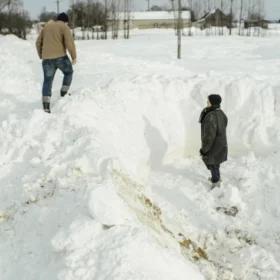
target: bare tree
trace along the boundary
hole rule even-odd
[[[193,12],[193,0],[188,0],[188,5],[190,13],[190,19],[189,34],[187,35],[191,36],[192,34],[192,28]]]
[[[6,0],[0,0],[0,12],[4,9],[6,8],[8,1]]]
[[[1,9],[0,14],[0,33],[8,34],[6,33],[14,34],[19,37],[25,39],[26,39],[27,32],[31,27],[31,22],[30,20],[27,12],[23,10],[23,6],[21,1],[16,0],[12,0],[6,1],[0,0],[0,5]]]
[[[233,19],[233,0],[230,0],[230,16],[229,31],[229,35],[232,35]]]
[[[241,32],[243,17],[243,13],[244,5],[243,7],[244,1],[245,0],[240,0],[240,8],[239,23],[239,29],[238,33],[240,37],[241,33]]]
[[[130,28],[131,12],[131,1],[129,0],[124,0],[124,16],[123,20],[124,32],[124,37],[125,39],[129,39],[130,37]]]
[[[107,19],[105,15],[105,9],[104,4],[91,0],[87,0],[83,2],[79,1],[72,1],[73,4],[68,12],[69,13],[71,26],[76,27],[81,27],[82,31],[82,39],[88,39],[90,38],[89,34],[90,30],[92,33],[91,37],[94,38],[94,32],[98,30],[98,34],[97,38],[99,39],[99,31],[103,30],[105,34],[105,31],[107,26]],[[105,38],[104,33],[101,37]]]
[[[118,37],[119,30],[120,24],[120,14],[121,0],[112,0],[111,5],[111,16],[110,16],[112,31],[112,39],[117,39]]]
[[[177,30],[178,34],[177,32],[178,41],[177,46],[178,44],[177,49],[177,58],[180,59],[181,59],[181,49],[182,33],[182,26],[183,28],[182,19],[182,5],[181,0],[178,0],[178,17],[177,26]]]
[[[104,0],[104,12],[105,16],[104,29],[104,39],[107,39],[108,25],[108,0]]]
[[[47,7],[43,7],[43,8],[39,16],[39,21],[42,22],[47,22],[52,19],[55,19],[57,15],[55,12],[48,12],[46,8]]]

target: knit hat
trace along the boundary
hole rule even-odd
[[[211,95],[210,96],[209,94],[208,99],[212,106],[216,105],[220,105],[222,101],[222,99],[220,95],[213,94]]]
[[[59,21],[68,22],[69,20],[69,18],[67,14],[63,12],[64,13],[60,13],[57,17],[58,22]]]

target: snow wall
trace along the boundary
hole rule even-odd
[[[31,54],[30,44],[9,36],[1,41],[1,49],[6,53],[0,57],[2,109],[1,115],[8,120],[2,122],[0,134],[5,136],[3,153],[11,159],[26,155],[35,144],[38,153],[43,159],[54,156],[61,149],[66,153],[76,154],[78,158],[84,157],[84,169],[94,169],[97,174],[101,173],[112,160],[134,177],[145,178],[151,168],[156,169],[181,158],[197,156],[200,146],[200,127],[198,120],[200,113],[206,102],[207,95],[218,92],[223,98],[222,107],[228,116],[229,120],[228,132],[229,152],[230,156],[237,156],[244,153],[251,152],[258,154],[270,152],[279,145],[280,137],[279,119],[280,115],[280,103],[279,90],[261,79],[257,80],[249,76],[242,77],[217,74],[194,75],[188,72],[182,77],[155,75],[140,74],[131,78],[113,78],[108,82],[99,86],[94,90],[86,88],[76,90],[74,82],[72,96],[62,100],[53,99],[53,115],[47,116],[41,112],[40,81],[34,79],[33,66],[28,57],[23,57],[16,49],[20,48]],[[30,105],[28,119],[21,119],[13,111],[19,102]],[[22,147],[18,153],[13,153],[17,147]],[[11,44],[18,47],[8,48]]]

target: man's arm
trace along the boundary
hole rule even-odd
[[[66,49],[68,50],[72,59],[72,62],[76,62],[77,57],[75,43],[69,27],[67,26],[65,26],[64,31],[64,40]]]
[[[215,140],[217,131],[217,126],[216,117],[213,113],[209,113],[205,118],[204,123],[204,132],[203,134],[204,136],[202,140],[202,145],[201,152],[204,156],[205,155],[208,153],[212,146]]]
[[[42,30],[36,41],[36,48],[40,59],[42,59],[42,55],[43,41],[43,30]]]

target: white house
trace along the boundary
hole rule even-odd
[[[133,28],[145,29],[156,28],[174,28],[176,24],[176,21],[178,16],[178,12],[170,11],[147,11],[143,12],[132,12],[129,14],[130,22],[130,27]],[[182,14],[182,19],[184,27],[186,27],[190,26],[191,22],[191,15],[190,11],[183,11]],[[120,27],[122,27],[124,22],[127,20],[128,16],[123,13],[120,13],[117,17],[117,19],[121,22]]]

